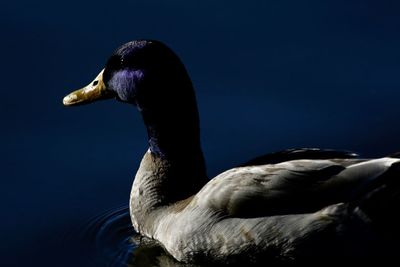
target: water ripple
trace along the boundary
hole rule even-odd
[[[128,206],[122,206],[110,210],[91,219],[87,224],[83,231],[83,237],[92,249],[96,263],[106,266],[111,266],[116,267],[123,266],[127,266],[133,251],[138,245],[137,238],[138,240],[138,235],[134,230],[131,223]]]
[[[93,256],[93,263],[97,266],[124,267],[141,267],[152,266],[173,267],[192,266],[177,262],[168,254],[154,241],[140,236],[132,227],[130,217],[128,206],[122,206],[110,210],[91,219],[89,221],[82,230],[82,235],[85,242],[90,249]]]

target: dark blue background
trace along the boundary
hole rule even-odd
[[[64,108],[60,102],[65,94],[90,82],[102,67],[110,53],[119,45],[132,39],[149,38],[164,41],[179,55],[189,71],[196,89],[201,117],[202,139],[210,176],[263,153],[294,147],[318,147],[354,150],[366,157],[382,156],[400,149],[399,101],[400,97],[400,22],[398,1],[346,0],[316,1],[183,1],[140,0],[122,1],[8,1],[0,8],[1,98],[0,114],[1,124],[1,185],[0,266],[80,266],[79,258],[60,258],[63,240],[93,216],[128,201],[132,179],[142,155],[146,150],[146,134],[139,115],[132,107],[111,101],[74,108]]]

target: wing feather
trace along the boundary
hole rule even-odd
[[[219,211],[231,217],[246,218],[288,214],[296,214],[314,212],[329,205],[351,200],[366,188],[369,183],[387,172],[391,165],[400,159],[382,158],[374,160],[346,159],[336,160],[294,160],[280,163],[255,166],[248,166],[231,169],[219,175],[210,181],[196,196],[197,203]]]

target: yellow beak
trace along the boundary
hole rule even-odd
[[[108,99],[117,95],[114,92],[107,90],[103,80],[103,76],[104,68],[91,83],[84,87],[71,93],[64,97],[63,102],[64,106],[81,105],[93,102],[99,100]]]

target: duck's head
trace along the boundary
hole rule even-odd
[[[63,104],[67,106],[80,105],[90,103],[99,100],[114,98],[120,101],[137,105],[140,110],[158,107],[174,106],[178,98],[183,99],[184,95],[188,93],[188,87],[191,88],[191,82],[183,65],[177,56],[166,46],[159,41],[147,40],[130,41],[118,48],[110,57],[106,63],[104,68],[92,82],[83,88],[75,91],[66,96],[63,100]]]
[[[148,131],[150,147],[151,151],[164,155],[178,154],[184,149],[199,150],[199,121],[196,100],[192,84],[184,66],[174,52],[159,41],[145,40],[139,40],[126,43],[117,49],[110,57],[106,63],[104,68],[90,84],[67,95],[63,100],[64,105],[68,106],[81,105],[104,99],[116,98],[117,100],[137,106],[142,115]]]

